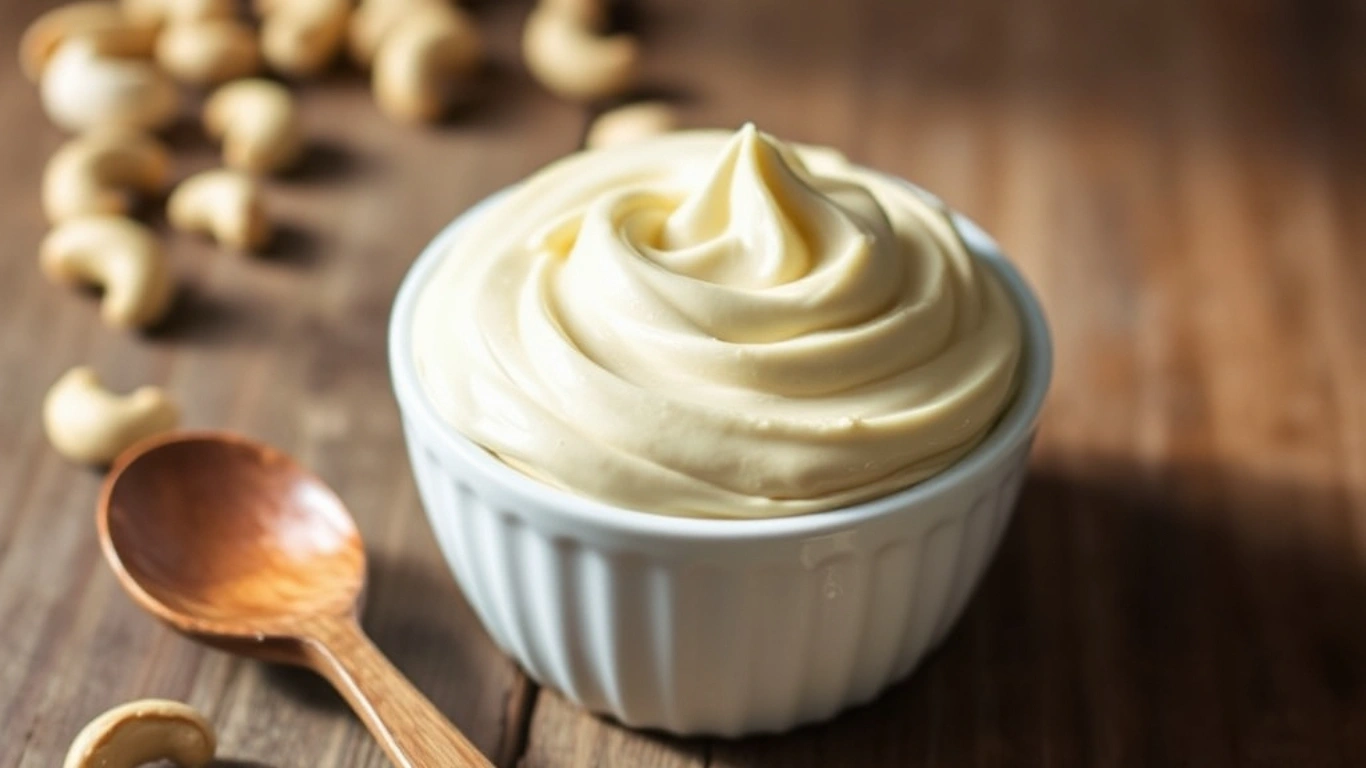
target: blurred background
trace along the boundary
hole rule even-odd
[[[309,679],[201,650],[154,624],[123,598],[99,557],[91,517],[100,475],[70,467],[47,447],[38,416],[45,389],[72,364],[93,364],[114,388],[160,383],[180,398],[187,426],[235,428],[292,451],[332,484],[357,514],[375,564],[366,624],[381,646],[501,766],[1362,765],[1366,756],[1366,141],[1366,4],[1347,0],[633,0],[617,20],[639,36],[644,54],[639,94],[675,103],[685,127],[757,125],[785,139],[835,146],[858,162],[913,179],[991,230],[1041,293],[1055,333],[1058,365],[1031,479],[1000,557],[947,645],[912,677],[866,707],[787,736],[728,742],[674,740],[601,722],[527,680],[483,635],[436,554],[409,478],[384,358],[387,311],[402,274],[427,240],[465,207],[579,146],[591,119],[607,105],[574,105],[551,96],[524,72],[518,40],[530,3],[487,0],[470,6],[492,52],[479,97],[432,128],[397,124],[376,111],[365,76],[345,66],[297,86],[310,146],[300,169],[267,189],[281,233],[261,258],[240,257],[159,225],[183,289],[167,323],[146,335],[106,330],[91,296],[50,286],[36,266],[37,247],[47,228],[38,190],[46,159],[63,141],[12,56],[22,30],[51,0],[4,0],[0,19],[0,255],[0,766],[52,766],[80,725],[112,703],[151,694],[186,699],[212,713],[233,756],[271,766],[380,766],[384,759],[333,698]],[[190,112],[168,135],[180,176],[219,162]]]

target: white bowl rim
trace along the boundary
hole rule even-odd
[[[770,518],[705,518],[685,517],[621,508],[550,485],[512,468],[462,434],[440,416],[420,382],[412,349],[412,318],[423,286],[446,253],[446,247],[463,225],[513,189],[513,185],[482,199],[446,226],[415,260],[401,283],[390,317],[389,360],[394,388],[403,419],[424,422],[444,447],[509,496],[516,510],[527,517],[558,516],[581,527],[650,538],[709,540],[736,540],[823,536],[919,507],[926,501],[945,493],[997,463],[1032,437],[1052,376],[1053,352],[1047,321],[1037,297],[992,237],[967,217],[952,211],[952,221],[972,254],[993,269],[1003,281],[1023,319],[1025,343],[1023,380],[1012,404],[986,438],[968,454],[935,476],[899,491],[867,501],[822,512]],[[892,177],[938,204],[939,198],[909,182]]]

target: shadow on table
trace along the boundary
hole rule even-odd
[[[186,282],[180,286],[166,317],[145,335],[150,342],[166,344],[190,342],[207,346],[258,346],[269,339],[271,330],[269,308],[258,299],[239,293],[226,296],[194,283]]]
[[[334,183],[339,180],[364,175],[372,171],[376,165],[376,159],[359,147],[347,145],[328,137],[310,137],[305,145],[297,163],[278,177],[282,182],[300,185]]]
[[[376,644],[452,721],[460,725],[478,744],[486,727],[500,727],[508,687],[520,679],[513,663],[497,650],[480,625],[441,560],[386,556],[377,552],[371,556],[371,585],[368,595],[364,626]]]
[[[270,241],[259,254],[266,263],[300,269],[305,269],[317,265],[322,255],[321,242],[317,233],[291,222],[280,222],[276,224]]]
[[[454,106],[438,123],[442,127],[468,132],[497,129],[510,130],[536,117],[538,108],[544,105],[546,96],[544,89],[531,78],[524,68],[494,59],[486,62],[467,85],[465,91]]]
[[[918,671],[870,703],[829,721],[786,734],[737,740],[680,740],[661,735],[625,735],[682,758],[705,748],[710,766],[760,766],[1079,765],[1240,764],[1247,755],[1271,755],[1278,764],[1350,764],[1366,755],[1366,736],[1359,727],[1366,704],[1366,574],[1352,500],[1342,489],[1305,487],[1215,467],[1143,469],[1118,461],[1088,459],[1081,468],[1053,466],[1034,473],[1023,492],[1017,516],[994,565],[955,631]]]
[[[286,694],[310,708],[323,710],[340,715],[350,711],[348,706],[327,680],[309,669],[282,664],[270,664],[266,666],[268,679]]]
[[[1313,488],[1213,466],[1152,468],[1091,457],[1075,468],[1056,462],[1036,471],[1025,486],[1012,530],[959,625],[911,678],[895,685],[873,702],[826,722],[783,735],[734,740],[692,740],[629,732],[610,722],[577,729],[575,738],[604,765],[624,764],[620,744],[676,755],[682,764],[702,753],[716,766],[1000,765],[1237,764],[1248,754],[1275,755],[1280,764],[1334,764],[1342,754],[1366,755],[1366,734],[1352,727],[1366,710],[1366,582],[1353,515],[1361,503],[1337,488]],[[398,665],[424,685],[438,706],[463,725],[504,714],[480,711],[499,704],[471,694],[491,674],[488,641],[441,568],[378,558],[368,626]],[[282,682],[306,698],[342,706],[320,681],[280,672]],[[403,592],[451,602],[460,610],[424,611],[421,604],[374,597]]]

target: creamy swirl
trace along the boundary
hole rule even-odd
[[[547,483],[624,508],[683,516],[766,517],[822,511],[890,493],[930,477],[964,455],[990,430],[1013,396],[1023,341],[1017,311],[996,276],[968,253],[944,209],[902,183],[850,164],[831,150],[790,147],[748,125],[737,133],[689,132],[568,157],[535,174],[459,229],[418,302],[413,349],[424,388],[442,415],[456,429],[512,466]]]

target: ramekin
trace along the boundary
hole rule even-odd
[[[499,196],[495,195],[455,220],[416,260],[398,293],[390,324],[390,365],[414,474],[438,543],[468,601],[495,642],[541,684],[553,687],[594,712],[610,715],[628,726],[661,729],[679,734],[728,736],[786,730],[869,700],[911,672],[952,628],[999,544],[1025,476],[1029,449],[1051,375],[1052,351],[1045,317],[1032,291],[986,232],[956,213],[954,222],[971,251],[1003,279],[1023,319],[1026,341],[1021,388],[1008,412],[978,447],[938,476],[886,497],[828,512],[776,519],[730,520],[677,518],[610,506],[545,485],[511,469],[442,420],[420,384],[413,356],[412,323],[419,294],[457,232]]]

